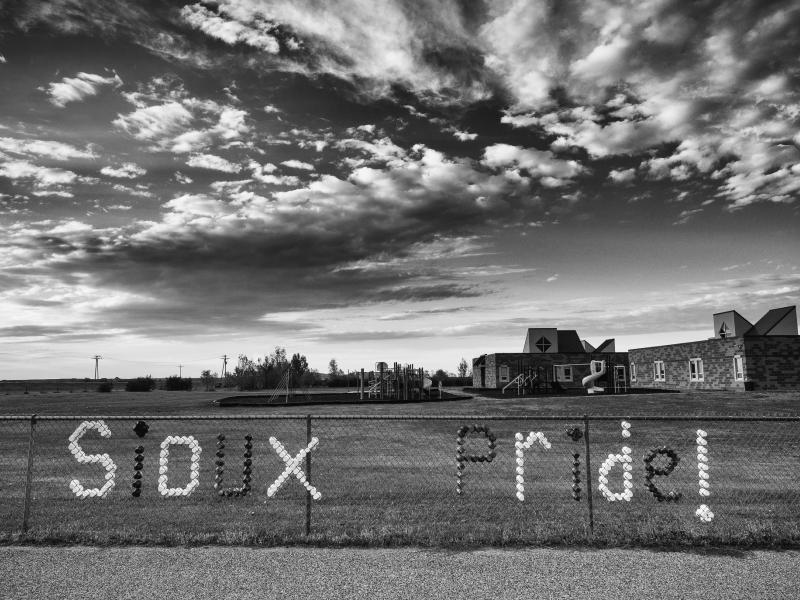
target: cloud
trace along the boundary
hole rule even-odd
[[[40,253],[40,270],[57,280],[78,272],[92,288],[114,290],[130,300],[103,309],[97,320],[129,323],[138,331],[180,330],[182,324],[208,322],[208,314],[219,314],[214,327],[230,330],[249,326],[258,316],[290,306],[314,308],[366,305],[389,302],[428,302],[490,294],[460,269],[447,268],[447,263],[487,252],[479,236],[489,222],[530,222],[542,210],[538,202],[532,202],[528,178],[487,171],[479,162],[465,158],[452,158],[422,145],[393,153],[393,168],[355,167],[345,178],[326,174],[303,185],[296,181],[295,189],[264,191],[250,188],[262,181],[215,182],[206,193],[179,193],[163,204],[160,216],[109,230],[30,235],[25,244]],[[190,159],[198,165],[220,166],[225,159],[211,155],[193,155]],[[252,162],[246,169],[270,178],[272,168]],[[215,280],[211,290],[204,284]]]
[[[275,28],[270,24],[259,20],[255,21],[254,26],[248,26],[237,21],[225,18],[200,4],[185,5],[180,11],[180,15],[186,23],[210,36],[232,45],[239,43],[254,47],[272,54],[276,54],[281,50],[278,41],[270,32]],[[225,6],[219,8],[224,11]]]
[[[237,173],[241,171],[241,166],[216,155],[206,154],[197,154],[190,157],[186,163],[190,167],[214,170],[230,173]]]
[[[144,175],[148,172],[134,163],[124,163],[117,167],[106,166],[102,168],[100,172],[104,175],[116,178],[124,178],[133,179]]]
[[[41,157],[61,161],[65,161],[75,159],[93,159],[98,156],[90,149],[81,149],[66,143],[49,140],[35,140],[5,137],[0,137],[0,151],[9,152],[25,156],[30,156]]]
[[[125,98],[137,108],[131,113],[118,115],[113,124],[136,139],[153,144],[154,148],[180,154],[200,151],[215,145],[230,144],[240,140],[250,132],[246,111],[230,105],[220,104],[212,100],[196,98],[188,94],[181,84],[156,78],[137,92],[124,94]]]
[[[681,211],[673,225],[681,225],[685,224],[694,217],[699,214],[703,212],[702,207],[697,209],[688,209]]]
[[[533,177],[548,179],[542,183],[551,187],[556,187],[565,180],[571,179],[587,171],[578,161],[558,159],[549,149],[545,151],[506,144],[495,144],[485,148],[482,163],[488,166],[496,168],[510,168],[514,167],[526,170]]]
[[[475,140],[479,134],[466,131],[459,130],[456,126],[449,126],[449,127],[445,127],[443,131],[450,133],[457,139],[463,142]]]
[[[176,136],[181,133],[194,118],[193,114],[182,104],[178,102],[169,102],[169,103],[139,108],[127,115],[120,115],[112,122],[138,140],[161,142],[166,139],[168,144]]]
[[[610,171],[608,177],[611,180],[616,183],[625,183],[633,181],[635,177],[636,170],[632,168],[628,169],[620,170],[615,169]]]
[[[281,164],[287,167],[294,169],[311,171],[315,170],[314,165],[309,163],[293,159],[291,160],[282,161]]]
[[[69,170],[39,166],[27,161],[17,160],[11,160],[0,164],[0,176],[6,177],[13,180],[32,180],[38,188],[47,188],[51,186],[67,185],[75,182],[78,178],[77,174]]]
[[[103,86],[111,86],[118,87],[123,84],[122,80],[116,73],[112,76],[104,77],[100,75],[81,72],[72,78],[66,77],[60,82],[50,83],[48,87],[48,94],[50,97],[50,102],[56,106],[62,108],[68,103],[81,101],[90,96],[94,96],[98,94]]]
[[[471,24],[459,4],[450,0],[406,6],[399,2],[386,2],[378,12],[370,5],[359,0],[346,0],[335,4],[315,2],[311,0],[278,0],[267,5],[256,1],[225,1],[217,3],[217,11],[229,25],[219,27],[231,40],[238,39],[239,31],[256,31],[277,36],[271,26],[279,29],[287,39],[285,51],[311,73],[326,73],[353,82],[362,93],[370,95],[390,94],[392,84],[400,84],[410,89],[459,103],[489,97],[489,86],[485,83],[479,46],[475,42]]]

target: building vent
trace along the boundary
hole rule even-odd
[[[545,337],[541,337],[536,341],[535,346],[543,353],[547,352],[551,347],[552,345],[549,340]]]

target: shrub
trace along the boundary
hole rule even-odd
[[[155,388],[155,382],[149,374],[147,377],[140,377],[126,381],[125,390],[131,392],[149,392]]]
[[[98,392],[107,393],[112,391],[113,387],[113,383],[110,381],[101,381],[98,386],[97,390]]]
[[[168,391],[188,391],[192,389],[192,378],[182,378],[178,376],[170,376],[164,380],[164,389]]]

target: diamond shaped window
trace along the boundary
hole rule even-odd
[[[536,348],[540,350],[540,352],[544,353],[551,348],[552,345],[549,340],[545,337],[540,337],[535,343]]]
[[[728,337],[729,333],[729,329],[726,323],[723,322],[723,323],[719,330],[719,337],[724,338]]]

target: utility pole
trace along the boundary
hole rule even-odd
[[[227,355],[224,355],[220,358],[223,360],[222,375],[223,379],[224,379],[227,373],[227,363],[228,359]]]
[[[99,379],[99,362],[102,358],[102,356],[96,355],[92,357],[95,362],[94,379],[97,380]]]
[[[183,379],[182,378],[182,365],[179,364],[179,378]]]

